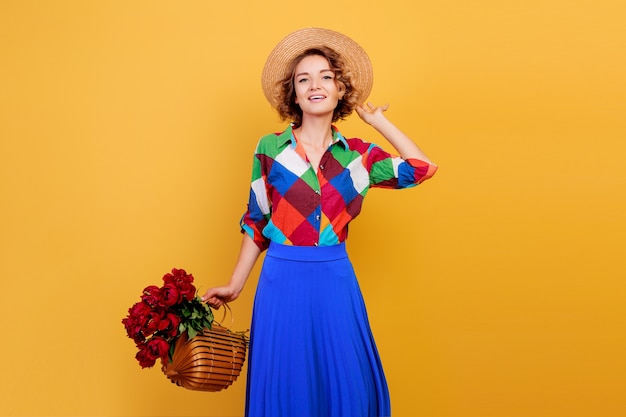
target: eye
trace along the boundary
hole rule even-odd
[[[322,77],[324,78],[323,79],[329,80],[327,79],[331,79],[335,78],[331,75],[326,75]]]
[[[308,79],[306,78],[301,78],[297,80],[298,83],[302,83],[308,81]]]

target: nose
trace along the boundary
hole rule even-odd
[[[319,86],[319,82],[316,78],[312,78],[310,85],[310,90],[315,90],[320,88]]]

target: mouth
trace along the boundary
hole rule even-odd
[[[327,97],[323,95],[313,95],[307,98],[309,99],[307,100],[315,102],[324,100]]]

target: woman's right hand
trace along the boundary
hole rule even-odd
[[[234,301],[239,296],[239,292],[236,291],[229,286],[221,286],[208,289],[202,297],[202,301],[206,302],[211,307],[215,309],[219,309],[222,305],[228,302]]]

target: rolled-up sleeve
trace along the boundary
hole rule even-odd
[[[436,172],[438,167],[437,166],[418,159],[408,159],[404,161],[413,168],[406,170],[413,175],[411,177],[414,185],[417,185],[432,177]]]
[[[240,221],[240,225],[242,233],[247,233],[262,251],[269,247],[269,239],[263,235],[263,230],[268,223],[271,216],[271,203],[268,195],[266,179],[259,154],[257,152],[254,157],[252,178],[247,209]]]
[[[371,187],[400,189],[413,187],[432,177],[437,170],[437,166],[418,159],[403,159],[400,157],[392,155],[376,145],[372,145],[369,151],[367,159],[368,169],[370,176],[370,183]]]

